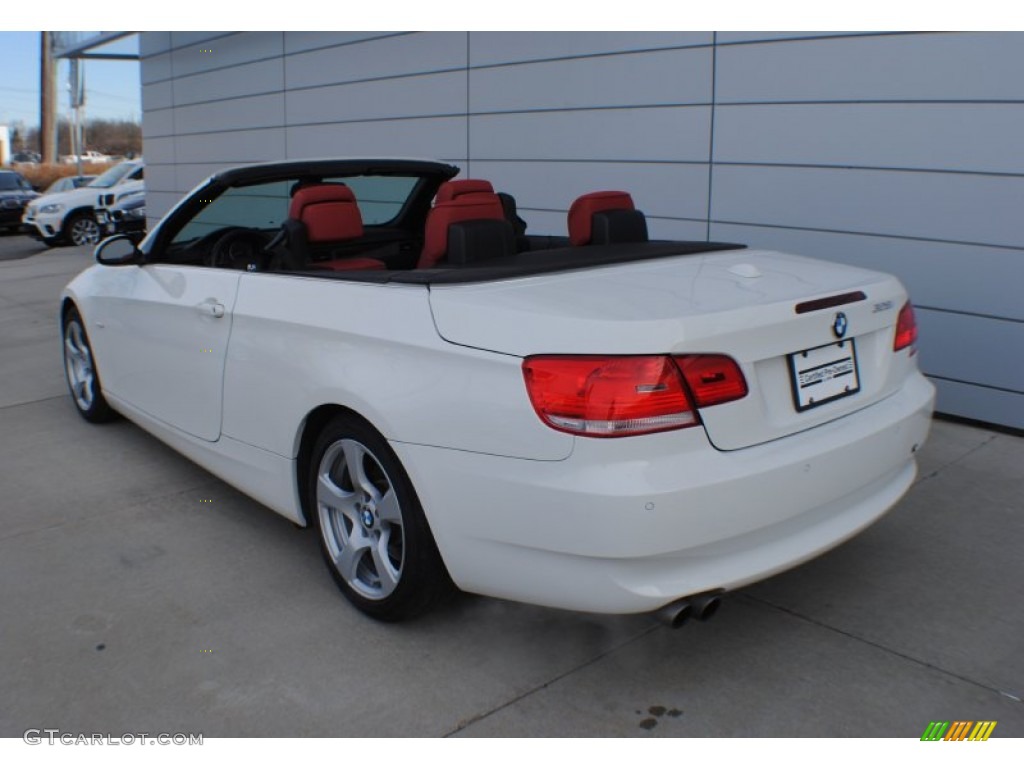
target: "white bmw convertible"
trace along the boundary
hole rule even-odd
[[[60,308],[65,368],[74,405],[92,423],[123,415],[282,516],[317,529],[330,572],[349,601],[374,618],[398,621],[426,610],[454,589],[567,609],[616,613],[656,611],[671,625],[712,614],[721,594],[811,559],[856,534],[891,508],[910,487],[930,422],[935,391],[916,367],[914,313],[902,284],[887,274],[732,244],[649,240],[644,216],[625,192],[593,192],[572,201],[565,234],[529,235],[512,198],[444,163],[407,160],[289,161],[234,169],[214,175],[181,201],[137,247],[125,237],[109,238],[96,249],[96,262],[66,286]]]

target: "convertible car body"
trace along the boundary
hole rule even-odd
[[[929,425],[935,391],[916,368],[914,314],[903,287],[891,275],[726,243],[650,241],[643,214],[623,192],[587,193],[571,204],[565,234],[529,235],[512,198],[444,163],[409,160],[289,161],[231,169],[209,178],[181,201],[138,245],[111,237],[97,248],[97,262],[67,285],[59,307],[71,400],[90,422],[122,414],[271,509],[318,532],[328,568],[347,598],[371,616],[394,621],[426,610],[454,586],[482,594],[570,609],[623,613],[668,609],[676,623],[692,611],[707,613],[717,595],[802,563],[854,535],[891,508],[909,488]]]

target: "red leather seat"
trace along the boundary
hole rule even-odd
[[[417,269],[426,269],[434,267],[448,254],[448,229],[450,225],[466,221],[491,219],[504,221],[504,213],[499,197],[492,192],[467,192],[442,202],[438,202],[428,214],[425,227],[424,246],[417,265]],[[451,185],[456,182],[446,182]]]
[[[582,195],[572,203],[568,213],[568,229],[571,244],[575,246],[588,245],[592,239],[592,219],[595,214],[612,210],[621,210],[634,211],[635,207],[632,198],[628,193],[619,191],[601,191]]]
[[[493,185],[489,181],[477,179],[459,179],[442,183],[437,192],[436,197],[436,203],[441,203],[448,202],[459,197],[467,194],[484,193],[494,193]]]
[[[306,186],[297,190],[292,198],[289,209],[289,219],[293,222],[289,245],[301,268],[328,269],[334,271],[365,269],[385,269],[385,263],[377,259],[353,257],[334,259],[326,261],[310,261],[308,252],[309,246],[344,242],[361,238],[364,232],[360,211],[352,190],[344,184],[323,183]]]
[[[292,197],[289,209],[289,218],[300,221],[305,225],[308,242],[312,244],[333,241],[354,239],[363,236],[363,227],[360,212],[353,192],[349,187],[339,184],[317,184],[300,188]]]

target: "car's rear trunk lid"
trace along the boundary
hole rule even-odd
[[[734,250],[666,258],[492,282],[431,287],[431,305],[438,334],[452,343],[524,357],[535,354],[670,354],[721,353],[739,362],[751,391],[744,399],[703,409],[700,415],[712,443],[721,450],[731,450],[766,442],[852,413],[895,392],[911,367],[906,358],[892,353],[894,325],[906,295],[898,280],[888,275],[854,267],[768,251]],[[797,306],[825,298],[822,308]]]

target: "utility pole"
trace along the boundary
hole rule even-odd
[[[40,92],[40,151],[43,163],[56,163],[57,140],[56,131],[57,127],[56,116],[56,69],[52,48],[52,33],[45,31],[41,33]]]

